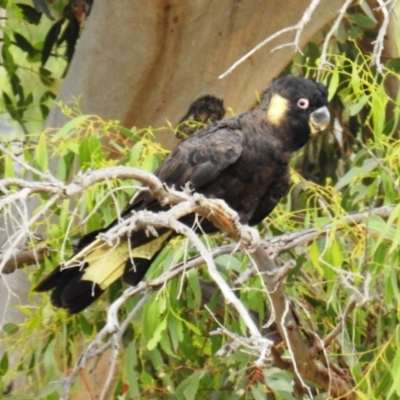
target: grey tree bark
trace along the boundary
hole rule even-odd
[[[300,0],[296,3],[258,0],[242,2],[233,0],[198,0],[187,2],[178,0],[151,2],[121,0],[117,2],[97,1],[87,22],[58,99],[67,102],[78,96],[83,113],[97,114],[106,119],[119,119],[124,126],[141,128],[166,126],[166,119],[175,124],[185,113],[190,103],[200,96],[209,93],[224,99],[226,105],[238,113],[245,111],[255,102],[255,91],[261,91],[272,79],[278,75],[295,54],[293,45],[272,53],[272,49],[278,45],[292,42],[296,32],[287,33],[274,40],[252,56],[224,79],[217,78],[237,60],[264,39],[283,28],[297,24],[311,0]],[[300,45],[305,44],[326,24],[335,17],[342,0],[321,0],[310,23],[305,26],[301,36]],[[66,120],[57,107],[53,107],[46,124],[49,128],[62,126]],[[165,147],[172,148],[175,144],[172,133],[167,130],[158,133],[157,138]]]

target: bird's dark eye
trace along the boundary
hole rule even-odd
[[[299,99],[297,103],[298,107],[302,109],[307,109],[309,107],[309,103],[308,99],[302,98],[303,99]]]

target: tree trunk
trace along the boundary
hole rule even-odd
[[[236,114],[246,111],[256,100],[255,91],[262,91],[267,84],[283,70],[296,52],[293,46],[271,53],[271,49],[280,44],[293,42],[296,31],[287,33],[272,41],[239,66],[223,80],[217,78],[236,61],[264,39],[281,29],[294,25],[298,22],[311,0],[300,0],[296,3],[259,0],[240,1],[232,0],[221,0],[217,2],[210,0],[182,1],[177,0],[152,2],[121,0],[117,2],[97,1],[88,19],[58,99],[67,102],[79,97],[83,114],[96,114],[105,119],[116,119],[129,128],[133,126],[141,128],[166,126],[166,119],[174,125],[184,116],[191,102],[202,95],[212,94],[223,99],[226,107],[231,107]],[[337,0],[321,0],[309,24],[304,27],[300,42],[303,46],[326,24],[335,17],[341,1]],[[47,127],[61,127],[67,119],[54,106],[46,123]],[[167,129],[157,133],[157,139],[164,147],[173,148],[176,143],[171,132]]]

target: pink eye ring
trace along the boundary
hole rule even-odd
[[[297,104],[299,108],[303,109],[307,109],[309,107],[309,103],[308,99],[302,98],[298,100]]]

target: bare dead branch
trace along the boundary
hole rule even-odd
[[[32,182],[18,178],[9,178],[0,180],[0,190],[8,194],[0,200],[0,210],[10,205],[21,204],[23,208],[28,198],[35,194],[44,193],[51,195],[51,199],[42,207],[40,211],[27,221],[24,218],[20,228],[14,236],[8,239],[9,246],[8,250],[4,252],[0,265],[0,271],[2,271],[5,264],[14,257],[16,253],[25,250],[26,242],[30,227],[44,215],[53,204],[61,199],[73,197],[82,193],[90,187],[101,182],[113,179],[130,179],[138,181],[147,186],[154,196],[159,200],[161,204],[174,204],[187,199],[187,193],[176,191],[168,188],[157,179],[153,174],[134,168],[118,166],[94,171],[89,171],[80,174],[69,184],[65,184],[49,175],[43,175],[44,182]],[[13,193],[8,193],[11,188],[21,189]]]
[[[3,272],[3,269],[6,264],[11,262],[12,264],[15,256],[19,254],[26,244],[26,239],[32,236],[30,231],[30,227],[47,213],[51,206],[58,200],[58,196],[56,195],[47,201],[39,211],[29,219],[27,215],[27,220],[21,223],[20,229],[16,231],[14,235],[10,236],[7,240],[8,248],[2,255],[0,259],[0,277]]]
[[[346,282],[344,282],[345,286],[349,288],[353,292],[349,299],[349,300],[339,322],[335,327],[321,342],[317,342],[315,347],[311,351],[311,356],[315,356],[315,352],[319,352],[329,346],[337,336],[337,335],[343,331],[344,325],[348,317],[355,308],[365,303],[369,298],[368,290],[371,277],[367,276],[364,282],[362,292],[356,288],[350,285]]]
[[[339,376],[335,375],[328,369],[310,356],[308,347],[300,335],[299,328],[293,314],[290,309],[283,288],[283,281],[272,278],[279,268],[272,261],[263,247],[259,246],[251,256],[259,271],[265,272],[263,276],[269,299],[274,312],[274,321],[279,333],[286,343],[293,355],[292,359],[294,371],[303,380],[309,380],[318,384],[326,390],[331,396],[349,400],[355,400],[355,397],[351,391],[351,386]]]
[[[0,145],[0,152],[9,157],[17,164],[21,166],[24,170],[32,173],[36,175],[46,181],[47,180],[56,181],[56,179],[49,173],[51,172],[46,173],[46,174],[35,168],[16,155],[11,152],[7,150],[8,149],[1,144]]]
[[[329,43],[332,37],[337,31],[340,24],[343,19],[346,12],[349,7],[354,0],[346,0],[343,4],[338,13],[338,15],[333,24],[331,28],[325,37],[321,52],[320,61],[318,68],[318,73],[317,75],[319,80],[322,70],[328,66],[333,66],[327,60],[327,54]]]
[[[303,229],[268,238],[261,241],[262,246],[273,261],[281,254],[297,247],[305,246],[314,241],[329,234],[332,229],[339,230],[360,224],[371,216],[374,215],[381,217],[383,220],[387,220],[395,209],[397,205],[391,205],[374,208],[368,211],[350,213],[318,229],[312,228]],[[240,285],[247,281],[252,276],[258,272],[254,265],[246,269],[235,281],[235,285]],[[234,246],[221,249],[223,251],[229,252]],[[362,228],[368,232],[368,225]]]
[[[79,373],[84,367],[89,359],[99,354],[98,348],[104,348],[103,340],[106,336],[111,335],[116,332],[115,328],[111,327],[112,331],[107,330],[111,326],[106,325],[96,336],[87,347],[82,354],[74,368],[72,370],[68,377],[64,380],[62,388],[62,392],[60,400],[67,400],[69,396],[69,392],[76,378]],[[146,292],[129,314],[130,321],[138,313],[148,299],[150,292]],[[121,329],[118,334],[122,336],[123,332]]]
[[[200,254],[207,266],[210,275],[219,287],[228,304],[234,306],[248,328],[251,336],[257,341],[259,349],[262,342],[265,355],[269,355],[269,350],[273,343],[269,339],[263,338],[247,310],[231,289],[220,275],[215,265],[213,258],[206,247],[192,229],[177,220],[183,216],[193,212],[212,214],[213,220],[217,222],[219,226],[225,226],[232,225],[229,231],[244,243],[253,244],[252,238],[247,229],[238,223],[238,215],[226,205],[223,201],[207,199],[200,195],[196,194],[189,197],[189,201],[181,202],[167,211],[156,214],[149,212],[138,212],[120,223],[117,227],[102,235],[96,242],[104,240],[109,243],[124,235],[129,231],[141,229],[145,226],[152,226],[156,228],[167,227],[189,238]],[[113,349],[111,365],[115,365],[121,333],[118,312],[121,306],[135,293],[135,289],[144,285],[140,284],[136,287],[128,289],[109,307],[107,314],[107,323],[96,337],[95,343],[102,341],[107,335],[111,335],[111,344]],[[90,353],[87,349],[63,385],[63,399],[67,399],[69,390],[74,380],[71,376],[75,377],[86,362]],[[72,258],[76,260],[85,256],[89,250],[85,249]],[[106,393],[105,387],[102,393]],[[218,220],[219,216],[223,222]]]
[[[3,262],[3,253],[0,253],[0,264],[4,265],[2,271],[5,275],[13,272],[17,269],[23,268],[24,266],[29,265],[38,264],[44,260],[46,256],[49,252],[49,246],[41,245],[31,250],[23,250],[18,252],[14,254]]]
[[[235,246],[226,246],[212,254],[202,243],[195,232],[177,220],[189,213],[196,213],[208,219],[221,230],[240,243],[247,249],[263,278],[272,307],[272,314],[279,333],[293,354],[292,372],[296,372],[300,380],[308,379],[321,385],[333,395],[351,399],[350,386],[326,367],[321,365],[310,356],[310,351],[301,336],[295,319],[288,305],[283,289],[283,279],[290,267],[282,269],[274,264],[263,247],[256,245],[260,242],[253,230],[240,224],[237,214],[233,211],[221,200],[208,199],[201,195],[178,191],[165,187],[154,175],[129,167],[115,167],[97,171],[90,171],[79,175],[70,185],[65,185],[60,182],[48,181],[43,184],[31,183],[16,179],[0,181],[7,189],[14,186],[22,188],[19,192],[11,194],[18,196],[21,202],[34,193],[45,192],[54,195],[44,209],[59,199],[77,195],[91,186],[102,181],[119,178],[136,180],[149,185],[149,190],[164,204],[176,204],[167,211],[156,214],[143,211],[134,214],[96,239],[96,246],[101,242],[113,243],[133,230],[164,227],[168,227],[189,238],[200,253],[199,257],[149,283],[144,282],[135,287],[126,290],[122,296],[109,307],[107,323],[94,342],[84,353],[73,371],[66,381],[64,388],[66,394],[76,375],[86,362],[89,356],[94,356],[107,346],[113,346],[113,364],[118,354],[118,339],[129,323],[127,319],[121,324],[118,318],[118,310],[128,298],[149,288],[164,284],[168,280],[188,269],[188,264],[195,265],[206,262],[210,274],[219,287],[227,302],[234,306],[248,327],[250,334],[249,340],[263,341],[265,348],[261,362],[268,356],[272,343],[263,337],[245,308],[219,274],[213,260],[213,256],[234,250]],[[263,246],[271,250],[273,257],[298,245],[304,245],[327,233],[331,228],[339,229],[337,220],[320,229],[308,229],[279,236],[262,242]],[[340,221],[341,227],[359,223],[371,215],[378,215],[387,219],[396,206],[387,206],[360,213],[355,213],[342,217]],[[41,216],[43,212],[33,216],[26,226],[28,227]],[[73,259],[83,257],[90,248],[76,255]],[[110,337],[106,344],[102,341],[108,336]]]
[[[343,314],[341,317],[340,321],[332,331],[324,338],[322,343],[324,348],[328,347],[337,336],[343,330],[344,324],[351,312],[355,309],[357,304],[357,300],[356,296],[351,296]]]
[[[390,205],[374,208],[364,212],[357,212],[351,213],[339,218],[338,220],[330,223],[319,229],[310,228],[292,232],[278,236],[262,242],[265,247],[269,250],[269,253],[273,259],[283,252],[288,251],[296,247],[305,245],[329,233],[331,229],[335,228],[336,230],[343,229],[348,226],[353,226],[361,223],[372,215],[378,216],[385,220],[389,218],[391,214],[397,206],[395,205]]]
[[[147,186],[153,195],[163,204],[176,204],[182,201],[187,201],[191,196],[187,193],[168,188],[157,179],[153,174],[135,168],[120,166],[81,173],[69,184],[65,184],[60,181],[55,182],[51,177],[52,182],[31,182],[16,178],[11,178],[0,180],[0,188],[7,189],[14,186],[22,190],[9,195],[0,200],[0,209],[11,203],[22,202],[34,194],[45,193],[54,196],[46,208],[60,199],[79,195],[90,187],[101,182],[116,179],[129,179],[138,181]],[[262,243],[272,252],[272,258],[283,252],[308,243],[325,234],[334,227],[338,228],[338,222],[331,223],[320,229],[305,229],[275,237]],[[217,201],[208,209],[210,203],[206,201],[206,206],[202,206],[204,197],[199,196],[196,200],[198,204],[195,211],[214,222],[214,215],[218,215],[217,220],[223,225],[218,227],[223,231],[230,230],[229,235],[236,240],[240,239],[248,244],[255,242],[255,232],[250,230],[239,231],[240,224],[232,225],[229,221],[223,222]],[[377,215],[384,219],[389,217],[395,206],[385,206],[366,212],[350,214],[342,218],[342,226],[358,224],[370,215]],[[28,223],[28,227],[44,214],[41,213]]]
[[[394,0],[385,1],[381,0],[377,0],[379,7],[374,10],[377,11],[381,11],[383,15],[383,18],[376,40],[373,42],[374,46],[372,54],[371,65],[376,65],[377,71],[383,75],[383,70],[384,66],[382,63],[381,58],[384,47],[385,35],[386,35],[390,20],[389,9],[393,7],[396,1]]]
[[[201,195],[195,194],[191,200],[177,204],[168,211],[156,214],[149,212],[140,212],[125,220],[115,228],[100,236],[99,240],[107,239],[108,244],[110,239],[114,240],[124,235],[129,231],[140,229],[144,226],[165,227],[171,228],[178,233],[189,238],[200,254],[207,266],[210,275],[217,284],[226,299],[227,303],[232,304],[237,310],[249,329],[251,335],[261,337],[259,330],[249,316],[247,311],[239,300],[220,275],[216,268],[214,261],[208,250],[200,240],[197,234],[190,228],[177,220],[187,214],[195,212],[203,216],[213,214],[211,218],[219,225],[227,228],[231,226],[229,234],[234,235],[237,239],[245,244],[250,243],[248,229],[240,225],[238,215],[233,211],[222,200],[207,199]],[[120,301],[115,301],[109,310],[108,319],[108,324],[113,325],[117,318],[116,316],[119,308],[125,302],[125,298]],[[75,260],[87,254],[82,252],[73,258]],[[221,222],[217,219],[222,215]]]
[[[300,40],[302,32],[304,28],[310,20],[312,15],[320,2],[320,0],[312,0],[310,4],[297,24],[280,30],[271,35],[256,46],[233,64],[228,70],[221,74],[218,78],[221,79],[225,77],[231,73],[236,67],[242,63],[251,56],[268,43],[287,32],[295,32],[295,36],[293,42],[278,46],[271,50],[271,52],[280,49],[284,47],[292,46],[295,48],[295,52],[300,50]]]

